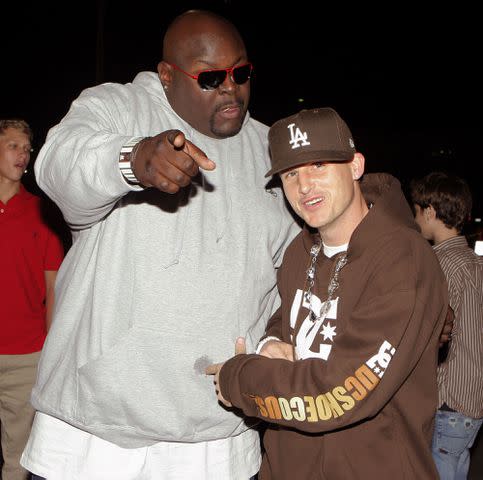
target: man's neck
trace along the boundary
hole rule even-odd
[[[369,209],[362,194],[359,194],[354,201],[348,210],[331,225],[319,229],[319,233],[323,243],[327,246],[338,246],[349,243],[352,234],[357,227],[362,221],[369,211]]]
[[[6,181],[0,181],[0,200],[6,205],[10,199],[20,191],[21,181],[16,182]]]
[[[451,238],[455,237],[459,235],[459,232],[455,229],[457,228],[449,228],[443,225],[435,231],[433,238],[434,245],[437,245]]]

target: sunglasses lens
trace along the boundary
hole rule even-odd
[[[198,83],[203,90],[212,90],[217,88],[225,81],[227,74],[227,70],[207,70],[199,73],[198,78]],[[234,68],[232,71],[232,77],[234,82],[240,85],[246,83],[250,79],[252,68],[252,64],[248,64]]]
[[[226,70],[208,70],[200,73],[198,77],[198,82],[200,86],[203,90],[210,90],[215,89],[224,82],[227,74]]]
[[[251,64],[247,64],[242,66],[234,68],[233,71],[233,78],[234,82],[240,85],[245,83],[250,79],[252,67]]]

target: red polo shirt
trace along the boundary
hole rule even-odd
[[[63,248],[59,238],[42,220],[39,197],[32,195],[21,186],[20,191],[5,204],[0,201],[0,354],[26,354],[41,350],[46,336],[45,316],[46,312],[44,301],[46,293],[44,271],[57,271],[63,258]]]

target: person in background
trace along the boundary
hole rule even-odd
[[[264,438],[265,453],[260,473],[260,480],[319,479],[389,479],[393,480],[436,479],[437,473],[431,454],[434,413],[437,405],[436,363],[439,340],[447,312],[448,296],[445,279],[434,253],[421,236],[397,179],[385,173],[364,175],[365,157],[356,150],[351,131],[333,108],[305,110],[276,122],[269,133],[272,167],[266,175],[280,175],[288,202],[307,225],[287,249],[277,278],[282,305],[272,317],[256,354],[239,354],[224,363],[209,366],[205,372],[213,376],[218,400],[227,407],[236,407],[246,414],[269,422]],[[243,341],[239,339],[236,350],[243,351]]]
[[[264,174],[269,165],[267,127],[248,115],[252,67],[241,36],[230,21],[206,11],[188,11],[175,19],[165,34],[158,72],[140,72],[131,84],[103,84],[82,92],[60,123],[50,130],[35,165],[39,186],[58,204],[73,232],[73,243],[59,276],[59,294],[52,328],[43,351],[32,401],[38,412],[21,463],[38,477],[70,479],[247,480],[258,472],[261,456],[258,431],[241,415],[222,409],[212,401],[212,384],[203,371],[216,358],[230,355],[237,336],[246,336],[249,350],[255,347],[279,302],[275,275],[286,246],[300,230],[286,206],[280,188],[268,189]]]
[[[432,447],[435,462],[442,480],[462,480],[467,478],[470,464],[470,451],[483,421],[483,258],[478,256],[469,246],[462,232],[466,222],[470,217],[472,206],[472,196],[467,182],[461,178],[441,172],[434,172],[411,182],[410,193],[415,212],[415,218],[424,237],[431,242],[447,280],[449,292],[449,303],[454,312],[454,326],[446,360],[438,366],[438,376],[439,398]]]
[[[57,273],[63,257],[63,249],[59,237],[46,225],[41,212],[41,199],[27,191],[20,181],[30,161],[32,136],[31,127],[22,119],[0,119],[0,249],[2,253],[0,259],[0,409],[1,448],[4,462],[0,477],[4,480],[23,480],[28,478],[28,472],[20,466],[20,457],[28,438],[35,411],[30,404],[30,394],[35,381],[39,356],[51,323],[54,303],[54,285]]]

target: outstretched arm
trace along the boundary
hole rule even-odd
[[[162,123],[158,122],[160,130],[152,137],[147,137],[149,133],[147,123],[143,126],[135,121],[136,109],[150,113],[151,106],[147,103],[139,106],[126,89],[119,86],[103,85],[85,91],[73,103],[69,111],[59,124],[51,129],[35,163],[35,172],[39,186],[60,208],[66,221],[72,229],[79,230],[90,227],[108,215],[120,198],[131,192],[143,190],[142,186],[130,183],[124,178],[120,168],[121,152],[124,147],[137,139],[145,138],[137,147],[133,171],[145,187],[153,186],[165,192],[174,193],[182,186],[187,185],[192,177],[198,172],[198,168],[213,169],[215,165],[202,151],[190,142],[177,130],[170,130],[168,116]]]

